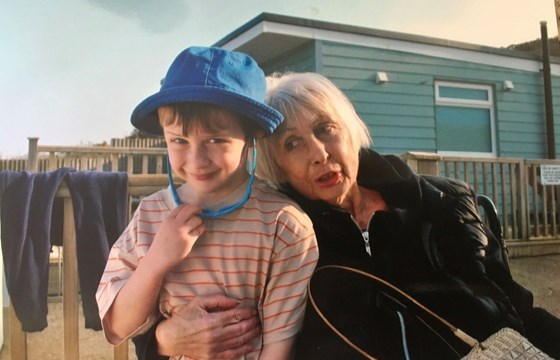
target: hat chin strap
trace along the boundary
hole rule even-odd
[[[238,202],[228,206],[221,208],[217,210],[213,211],[209,209],[203,209],[199,215],[200,217],[205,218],[212,218],[222,216],[228,214],[233,211],[237,209],[247,202],[251,192],[252,185],[254,181],[255,176],[257,152],[256,145],[256,141],[254,137],[252,138],[253,148],[250,175],[249,180],[245,194],[242,199]],[[178,194],[172,178],[172,172],[169,159],[169,154],[167,154],[167,171],[168,181],[170,188],[171,193],[175,203],[178,206],[183,204]]]

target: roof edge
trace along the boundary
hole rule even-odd
[[[364,27],[296,17],[263,12],[214,43],[213,46],[223,46],[244,33],[258,24],[267,21],[288,25],[292,25],[324,30],[375,37],[379,38],[447,47],[465,50],[475,51],[536,61],[541,61],[542,57],[531,53],[505,48],[494,47],[463,42],[419,35]],[[560,63],[560,58],[551,56],[551,62]]]

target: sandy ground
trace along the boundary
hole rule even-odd
[[[515,278],[535,294],[535,305],[543,307],[560,317],[560,255],[511,259],[511,270]],[[49,306],[48,327],[42,332],[28,334],[28,359],[54,360],[63,359],[62,352],[62,320],[61,315],[62,305],[58,302],[51,302]],[[80,328],[80,359],[87,360],[112,360],[112,348],[105,340],[102,333],[83,329],[83,319],[81,319]],[[10,360],[9,344],[6,339],[0,353],[0,360]],[[129,347],[129,360],[136,359],[132,343]]]
[[[28,354],[28,360],[40,359],[45,360],[63,360],[63,350],[62,305],[61,301],[49,302],[49,313],[47,319],[49,326],[41,332],[27,334]],[[81,360],[113,360],[113,348],[105,339],[102,333],[84,328],[83,316],[81,315],[79,329],[79,348]],[[4,344],[0,353],[0,360],[6,360],[10,359],[9,344],[9,339],[5,339]],[[129,360],[137,359],[134,353],[134,347],[132,343],[129,346]]]
[[[560,255],[553,255],[551,256],[545,256],[518,258],[511,259],[510,264],[513,277],[521,284],[533,292],[535,306],[539,306],[545,308],[560,318]]]

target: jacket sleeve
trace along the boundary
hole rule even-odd
[[[533,309],[533,294],[514,280],[510,271],[501,242],[483,222],[480,217],[476,200],[476,195],[469,185],[459,180],[426,176],[422,176],[421,180],[423,189],[434,187],[440,192],[438,201],[435,196],[428,195],[425,199],[430,210],[438,209],[438,213],[431,212],[430,216],[438,216],[438,220],[434,221],[434,230],[430,235],[431,241],[437,248],[436,252],[439,256],[438,265],[472,283],[490,285],[491,297],[506,306],[509,314],[517,313],[524,319],[531,316]]]
[[[476,204],[476,195],[469,185],[459,180],[440,177],[422,176],[420,180],[423,191],[423,199],[425,212],[433,224],[430,239],[432,246],[436,247],[437,266],[441,266],[453,273],[462,275],[464,279],[479,277],[486,274],[485,261],[488,244],[488,238]]]

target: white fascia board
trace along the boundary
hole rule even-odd
[[[507,68],[532,72],[540,72],[542,68],[542,62],[471,50],[407,41],[340,32],[272,22],[264,21],[259,23],[223,46],[225,48],[234,49],[250,41],[263,33],[270,33],[325,41],[329,41],[361,46],[414,53],[429,56]],[[551,73],[560,77],[560,65],[551,64]]]
[[[251,41],[255,38],[264,33],[267,32],[265,26],[266,26],[265,22],[261,22],[244,32],[240,35],[220,46],[221,47],[228,50],[234,50]]]

